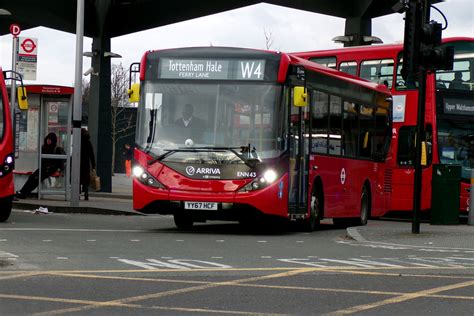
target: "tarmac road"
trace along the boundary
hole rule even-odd
[[[346,230],[327,223],[322,225],[322,230],[312,233],[300,233],[290,227],[266,228],[247,230],[234,223],[213,222],[198,225],[191,231],[176,230],[171,217],[113,216],[107,215],[61,214],[36,215],[29,211],[16,210],[8,222],[0,224],[0,314],[13,315],[42,314],[46,315],[75,314],[119,315],[142,314],[178,315],[201,314],[273,314],[311,315],[322,314],[342,315],[347,313],[400,315],[441,314],[471,315],[474,308],[474,252],[467,248],[454,252],[446,247],[426,244],[416,245],[372,242],[363,227],[358,229],[363,240],[348,238]],[[372,229],[386,225],[384,232],[388,234],[390,223],[371,221],[366,228]]]

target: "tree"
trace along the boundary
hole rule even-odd
[[[265,43],[266,47],[267,50],[271,50],[271,49],[273,45],[272,31],[264,28]]]
[[[82,80],[82,116],[81,121],[82,119],[82,124],[84,124],[88,125],[88,114],[89,110],[90,90],[90,81],[89,81],[84,78]]]
[[[116,146],[119,141],[120,140],[134,134],[136,123],[135,115],[131,112],[126,110],[131,107],[132,107],[128,101],[127,88],[128,90],[128,70],[124,68],[122,64],[112,64],[111,73],[111,136],[113,146],[112,147],[112,175],[114,174],[115,166],[115,162]]]

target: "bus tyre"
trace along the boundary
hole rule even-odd
[[[176,226],[180,229],[191,229],[193,225],[193,221],[190,216],[181,212],[178,212],[174,214],[174,221]]]
[[[311,232],[315,230],[319,227],[321,215],[321,198],[317,192],[313,191],[312,196],[311,194],[310,209],[310,214],[309,218],[304,221],[303,228],[304,231]]]
[[[369,194],[366,186],[364,185],[362,190],[361,197],[361,202],[360,217],[357,221],[356,224],[359,226],[363,226],[367,225],[368,220],[370,212],[370,207]]]
[[[0,222],[5,222],[9,217],[11,213],[12,209],[12,200],[9,198],[3,198],[5,199],[0,199]]]

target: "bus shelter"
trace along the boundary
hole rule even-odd
[[[28,178],[35,170],[39,170],[39,179],[41,179],[42,165],[46,159],[52,160],[60,167],[50,176],[43,181],[39,181],[38,187],[32,192],[37,192],[39,200],[46,195],[55,195],[64,196],[65,201],[70,199],[70,159],[71,155],[72,107],[74,89],[70,87],[49,85],[26,85],[29,107],[28,111],[17,112],[15,117],[16,131],[16,152],[17,156],[14,173],[15,177],[15,191],[20,190]],[[55,133],[57,138],[57,146],[63,150],[55,151],[56,155],[43,153],[41,149],[45,138],[49,133]]]

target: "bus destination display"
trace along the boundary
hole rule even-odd
[[[449,98],[445,98],[444,103],[444,113],[446,114],[467,115],[473,115],[474,113],[474,101],[469,99],[461,99]]]
[[[239,60],[205,59],[184,59],[162,58],[159,65],[159,78],[164,79],[197,79],[220,80],[264,80],[265,60]]]

